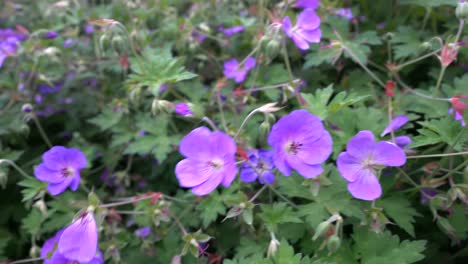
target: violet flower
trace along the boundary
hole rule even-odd
[[[452,108],[450,108],[448,112],[449,115],[454,115],[454,119],[455,121],[459,121],[462,127],[465,127],[466,125],[466,124],[463,118],[463,115],[461,114],[457,111]]]
[[[83,29],[84,29],[84,32],[89,35],[94,33],[94,26],[91,24],[86,24]]]
[[[34,170],[35,177],[41,181],[48,182],[49,184],[47,188],[50,194],[54,196],[60,194],[69,186],[72,191],[76,191],[80,182],[80,176],[79,171],[87,166],[87,162],[86,157],[80,150],[72,148],[69,149],[62,146],[55,146],[43,154],[42,158],[43,162],[37,166]]]
[[[402,127],[409,121],[407,117],[404,115],[400,115],[396,117],[387,125],[387,126],[381,134],[380,136],[382,137],[392,132],[393,131],[395,131]]]
[[[273,158],[273,151],[267,150],[253,150],[248,153],[249,162],[244,162],[242,169],[241,167],[240,176],[241,180],[245,182],[252,182],[258,179],[259,182],[263,184],[265,183],[272,184],[274,181],[274,175],[272,171],[274,169]]]
[[[16,54],[19,44],[19,42],[25,40],[26,36],[22,34],[11,29],[0,29],[0,67],[2,67],[3,63],[6,58],[15,54]]]
[[[72,46],[73,44],[74,46],[74,40],[70,38],[67,38],[64,43],[63,46],[64,48],[68,48]]]
[[[232,26],[234,27],[226,28],[222,29],[222,31],[226,36],[230,37],[245,30],[245,27],[243,26]]]
[[[375,200],[381,196],[382,190],[379,182],[376,176],[379,172],[380,168],[385,166],[396,167],[404,165],[406,161],[406,156],[403,150],[391,142],[381,141],[375,144],[374,137],[371,131],[364,130],[352,137],[348,143],[345,152],[340,153],[337,160],[338,171],[344,179],[348,181],[348,189],[352,196],[358,199],[367,200]]]
[[[180,185],[184,187],[192,188],[192,193],[200,196],[208,194],[214,190],[220,183],[225,187],[229,187],[233,181],[237,172],[235,161],[236,146],[235,142],[230,136],[218,131],[211,132],[207,127],[200,127],[193,130],[181,140],[179,148],[180,153],[186,158],[176,164],[175,173]]]
[[[148,237],[149,236],[151,232],[151,228],[149,227],[144,227],[140,228],[135,231],[135,235],[140,238],[144,238],[143,239]]]
[[[58,33],[54,31],[49,31],[47,32],[41,36],[45,39],[53,39],[57,37],[58,35]]]
[[[352,9],[350,8],[341,8],[337,10],[336,13],[337,16],[345,18],[349,20],[352,20],[354,17],[352,11]]]
[[[187,103],[179,103],[175,105],[175,109],[174,110],[177,115],[184,116],[184,117],[193,116],[194,114],[190,107]]]
[[[407,136],[397,136],[396,138],[395,136],[395,141],[394,143],[398,146],[403,149],[412,142],[411,138]]]
[[[41,249],[40,255],[44,260],[43,264],[65,264],[74,263],[74,261],[66,258],[58,252],[57,248],[58,242],[64,230],[60,230],[56,235],[49,239],[45,241]],[[83,264],[103,264],[104,262],[102,256],[102,254],[99,250],[96,255],[91,261],[82,263]]]
[[[332,151],[332,139],[329,133],[324,128],[321,120],[316,116],[311,114],[305,110],[295,110],[286,116],[282,117],[272,128],[268,138],[268,142],[273,148],[274,153],[273,158],[274,164],[278,170],[286,176],[290,175],[292,169],[296,170],[299,174],[306,178],[314,178],[323,172],[322,164],[330,155]]]
[[[85,212],[69,226],[65,228],[58,242],[58,251],[64,258],[82,263],[86,263],[92,261],[96,257],[97,251],[98,234],[95,220],[93,214],[89,212]]]
[[[293,2],[295,3],[291,6],[293,7],[302,8],[307,9],[305,8],[310,8],[314,9],[318,8],[319,4],[319,0],[290,0],[289,3]]]
[[[287,15],[283,20],[283,29],[285,33],[288,37],[292,38],[296,45],[300,49],[305,50],[309,49],[309,43],[319,43],[321,39],[321,31],[319,27],[320,25],[320,19],[315,13],[314,9],[308,8],[301,12],[299,15],[295,26],[293,27],[290,19]]]
[[[238,61],[236,59],[232,59],[224,63],[224,74],[226,78],[234,79],[236,83],[240,83],[244,81],[248,72],[249,71],[255,67],[256,62],[254,58],[250,57],[245,60],[245,62],[243,65],[239,65]]]

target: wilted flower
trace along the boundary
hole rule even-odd
[[[253,182],[258,178],[259,182],[263,184],[265,183],[272,184],[274,181],[274,175],[272,171],[274,169],[273,160],[273,152],[269,150],[251,150],[248,155],[248,162],[245,162],[242,167],[240,173],[240,177],[242,181],[247,182]]]
[[[346,150],[338,156],[337,163],[338,170],[343,178],[348,181],[348,189],[354,198],[365,200],[374,200],[380,197],[382,192],[381,187],[376,175],[381,167],[386,166],[398,167],[404,165],[406,161],[406,156],[402,149],[390,142],[382,141],[375,143],[374,136],[371,131],[362,131],[351,138],[347,145]]]
[[[332,151],[332,139],[329,133],[325,130],[321,121],[317,116],[311,114],[305,110],[296,110],[283,117],[273,126],[268,138],[268,142],[273,148],[274,153],[273,158],[275,167],[286,176],[291,175],[291,169],[295,170],[305,178],[313,178],[324,172],[321,164],[329,157]]]
[[[292,38],[298,48],[305,50],[309,49],[309,43],[319,43],[321,38],[320,22],[320,18],[315,13],[314,9],[309,8],[302,11],[299,15],[295,26],[293,27],[290,19],[287,15],[283,20],[283,29],[285,33],[288,37]]]
[[[244,81],[248,72],[249,71],[255,67],[256,62],[254,58],[250,57],[245,60],[245,62],[241,66],[236,59],[232,59],[224,63],[224,73],[225,77],[236,80],[234,81],[238,83],[239,83]]]
[[[223,28],[222,31],[226,36],[230,37],[245,30],[245,27],[243,26],[232,26],[234,27],[227,28]]]
[[[237,172],[235,161],[236,145],[233,139],[224,133],[217,131],[211,132],[207,127],[200,127],[193,130],[181,140],[179,148],[180,153],[187,158],[176,164],[175,174],[181,186],[192,188],[193,193],[200,196],[205,195],[211,192],[221,183],[224,187],[229,187],[234,179]]]
[[[193,116],[194,113],[193,112],[190,108],[190,106],[186,103],[179,103],[175,105],[175,109],[174,110],[177,115],[185,116],[185,117],[189,116]]]
[[[466,124],[463,118],[463,115],[461,114],[457,111],[452,108],[450,108],[448,112],[449,115],[454,115],[454,118],[455,120],[460,122],[461,126],[465,127],[466,125]]]
[[[44,259],[44,264],[65,264],[74,263],[74,261],[66,258],[58,252],[57,248],[58,242],[64,230],[60,230],[56,235],[46,241],[41,248],[41,252],[40,256]],[[101,252],[98,252],[91,261],[87,262],[80,262],[83,264],[100,264],[104,263]]]
[[[443,45],[440,55],[437,55],[437,56],[443,67],[448,67],[452,62],[456,60],[458,53],[458,46],[455,44],[447,44]]]
[[[68,149],[62,146],[55,146],[42,155],[43,162],[36,167],[34,171],[35,177],[40,180],[49,183],[47,189],[51,195],[57,195],[63,192],[68,186],[72,191],[76,191],[79,185],[80,179],[79,171],[87,166],[87,162],[86,157],[80,150],[72,148]]]
[[[70,225],[64,229],[62,234],[59,239],[58,244],[58,252],[63,256],[68,259],[82,263],[90,262],[94,257],[95,259],[97,251],[98,235],[96,223],[92,212],[85,212]]]
[[[144,227],[140,228],[135,231],[135,235],[140,238],[146,238],[150,235],[151,231],[151,228],[149,227]]]
[[[395,117],[390,123],[384,130],[381,134],[380,136],[382,137],[392,132],[393,131],[395,131],[402,127],[409,121],[407,117],[408,116],[402,115]]]
[[[292,3],[291,2],[295,3],[291,6],[295,7],[302,8],[309,8],[316,9],[319,5],[319,0],[291,0],[288,2]]]

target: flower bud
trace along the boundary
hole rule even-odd
[[[99,39],[99,46],[101,50],[101,51],[105,51],[109,49],[110,47],[110,39],[108,35],[106,34],[102,35]]]
[[[152,115],[156,115],[161,112],[165,112],[168,113],[172,111],[172,103],[171,103],[168,101],[164,100],[154,99],[152,103],[151,112],[154,114]]]
[[[22,107],[22,111],[26,113],[29,113],[33,111],[33,106],[30,104],[24,104]]]
[[[424,42],[419,46],[421,47],[419,47],[421,51],[423,51],[431,49],[432,46],[430,42]]]
[[[280,243],[276,238],[272,238],[269,244],[267,252],[267,257],[269,258],[274,256],[279,247]]]
[[[33,207],[37,208],[38,209],[39,209],[44,216],[47,216],[48,214],[47,206],[46,206],[45,202],[41,199],[34,203]]]
[[[324,234],[329,230],[330,226],[331,225],[329,221],[323,221],[325,222],[321,222],[317,227],[315,231],[315,233],[312,239],[313,240],[315,241],[316,239]]]
[[[6,185],[8,181],[8,175],[6,171],[2,169],[0,169],[0,187],[3,189],[7,188],[6,187]]]
[[[139,105],[141,97],[141,89],[137,88],[134,88],[130,91],[129,96],[129,100],[132,104],[137,105]]]
[[[340,248],[341,244],[341,239],[336,235],[332,235],[332,236],[328,238],[327,243],[327,247],[330,252],[335,252]]]
[[[468,2],[466,2],[462,0],[462,1],[459,2],[456,8],[455,13],[458,19],[463,20],[468,19]]]
[[[41,249],[37,246],[35,245],[34,244],[31,248],[29,253],[31,258],[35,258],[39,256],[40,254]]]
[[[119,54],[121,54],[125,53],[128,49],[126,41],[123,37],[116,35],[118,36],[114,36],[111,41],[111,46],[114,51]]]
[[[88,198],[88,203],[95,208],[97,208],[99,206],[100,202],[99,198],[94,192],[90,192],[92,193],[89,193]]]
[[[279,53],[281,46],[281,45],[280,41],[275,38],[268,42],[265,48],[265,52],[267,57],[270,61],[276,58]]]

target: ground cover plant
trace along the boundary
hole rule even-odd
[[[465,20],[468,16],[468,2],[457,0],[283,0],[279,1],[259,0],[73,0],[51,1],[3,0],[0,7],[0,263],[74,263],[85,264],[114,263],[305,264],[466,263],[468,256],[467,239],[468,134],[466,130],[468,97],[468,55]]]

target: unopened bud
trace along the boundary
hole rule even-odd
[[[89,193],[88,198],[88,203],[95,208],[99,206],[100,202],[99,198],[94,192],[90,192],[92,193]]]
[[[321,222],[317,227],[314,235],[312,239],[313,240],[315,241],[316,239],[324,234],[329,230],[330,226],[331,225],[329,221],[323,221],[325,222]]]
[[[101,50],[101,51],[105,51],[109,49],[110,47],[110,39],[108,35],[106,34],[102,35],[99,39],[99,46]]]
[[[46,206],[45,202],[41,199],[34,203],[33,207],[37,208],[44,216],[47,216],[48,214],[47,206]]]
[[[328,238],[327,243],[327,247],[330,252],[335,252],[340,248],[341,244],[341,239],[336,235],[332,235],[332,236]]]
[[[424,51],[427,50],[431,49],[432,46],[430,42],[423,42],[420,46],[420,50]]]
[[[135,105],[139,105],[141,97],[141,89],[137,88],[135,88],[131,90],[129,94],[129,98],[130,102],[134,104]]]
[[[272,238],[269,244],[267,252],[267,257],[269,258],[274,256],[279,247],[280,243],[276,238]]]
[[[40,255],[40,251],[41,251],[39,247],[35,245],[34,244],[31,248],[29,253],[31,258],[35,258],[39,256]]]
[[[281,46],[281,45],[280,41],[275,38],[268,42],[265,48],[265,52],[268,59],[271,60],[275,59],[279,53]]]
[[[269,133],[271,128],[271,124],[267,121],[269,120],[266,120],[261,123],[259,129],[260,127],[260,136],[262,137],[266,137]]]
[[[128,49],[127,48],[126,41],[123,37],[116,35],[118,36],[114,36],[111,41],[111,46],[114,51],[119,54],[121,54],[126,53]]]
[[[33,106],[30,104],[24,104],[22,107],[22,111],[26,113],[29,113],[33,111]]]
[[[468,2],[462,1],[460,1],[457,6],[455,12],[456,15],[458,19],[463,20],[468,19]]]
[[[152,115],[156,115],[159,113],[164,112],[168,113],[170,112],[172,108],[172,104],[168,101],[164,100],[154,99],[152,103],[151,112],[154,114]]]

